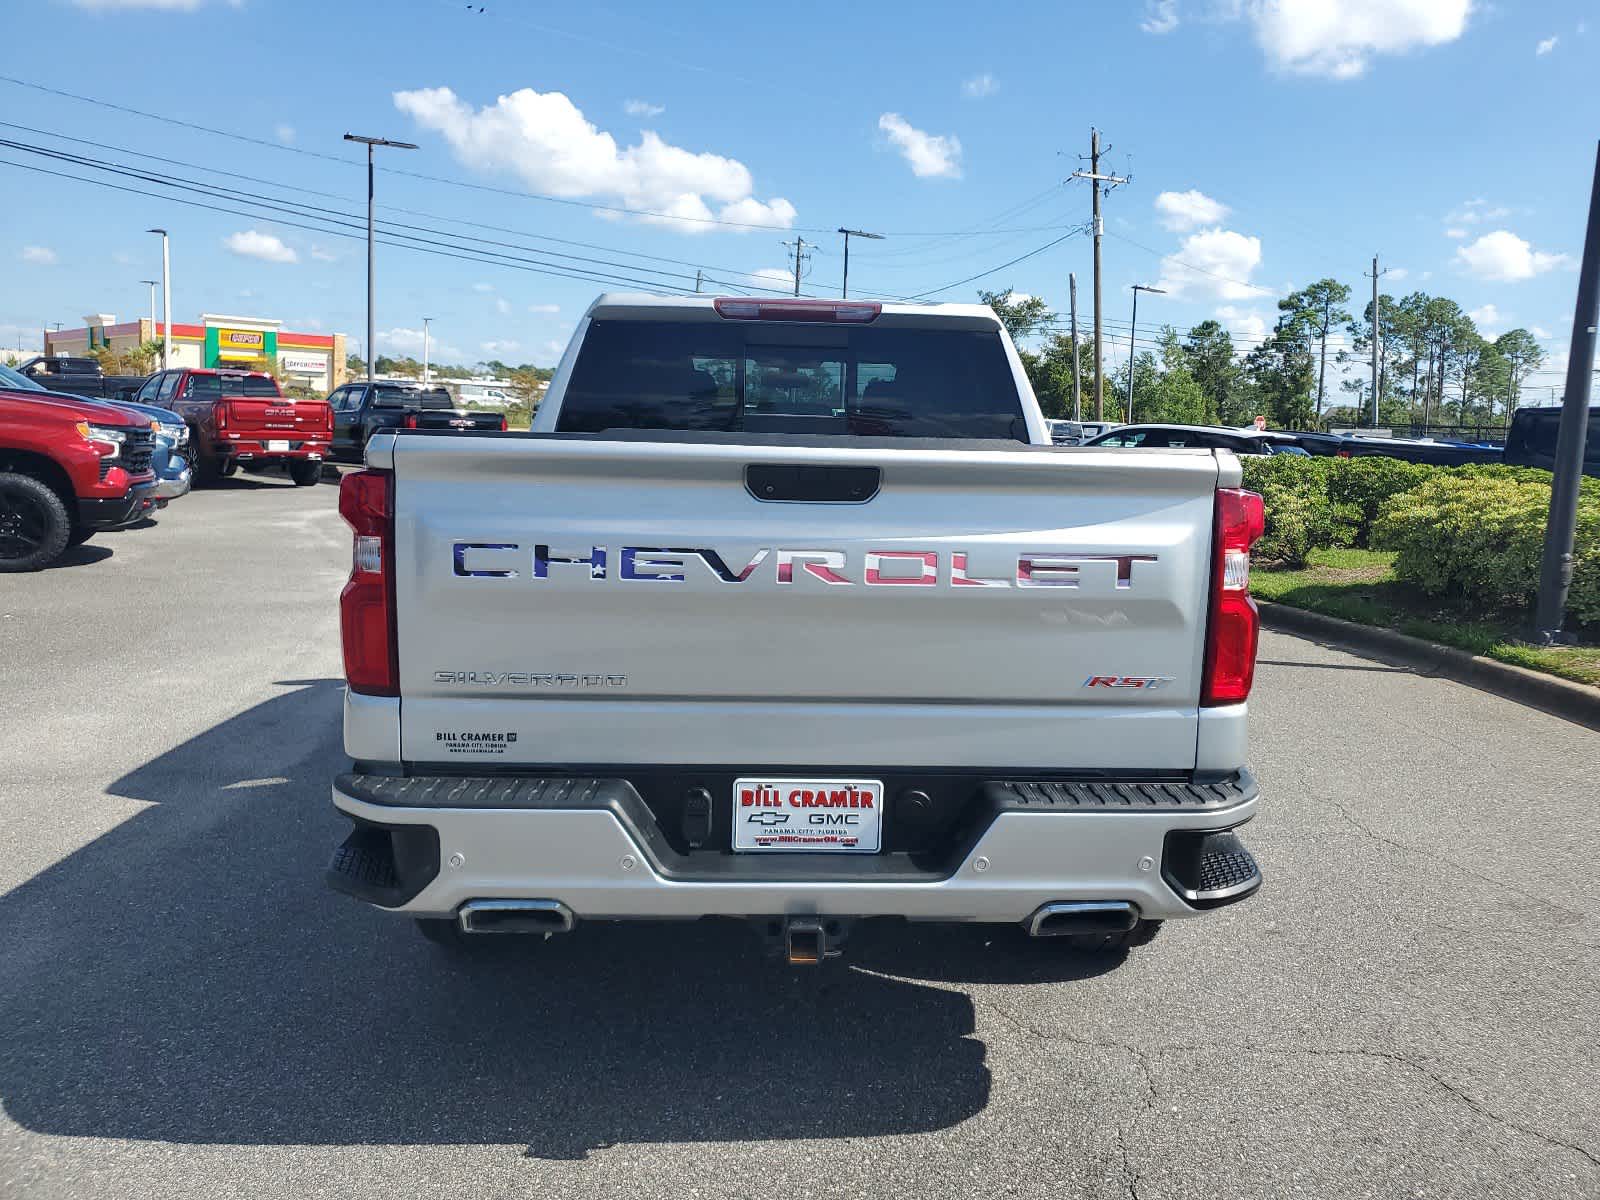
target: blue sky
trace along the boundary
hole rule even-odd
[[[160,248],[148,225],[172,230],[175,318],[217,312],[282,318],[290,328],[364,332],[362,244],[253,211],[263,198],[360,215],[364,196],[358,149],[340,140],[346,129],[418,142],[420,151],[383,153],[377,191],[386,216],[474,258],[486,248],[556,266],[692,288],[694,275],[783,288],[787,240],[817,240],[803,289],[834,295],[842,257],[838,225],[885,232],[884,242],[852,242],[851,293],[972,300],[978,287],[1011,286],[1065,310],[1068,271],[1076,271],[1085,322],[1090,301],[1087,185],[1065,183],[1097,124],[1112,148],[1103,165],[1133,180],[1106,199],[1107,331],[1124,357],[1130,284],[1165,283],[1171,294],[1141,304],[1141,328],[1218,316],[1247,345],[1269,325],[1282,291],[1330,274],[1360,289],[1374,251],[1391,270],[1386,291],[1421,289],[1458,299],[1491,335],[1515,324],[1549,335],[1553,367],[1564,355],[1596,139],[1597,6],[1568,0],[1493,5],[1474,0],[1164,0],[1147,3],[1015,3],[979,16],[969,3],[632,5],[470,4],[449,0],[314,4],[299,0],[14,0],[4,75],[257,140],[249,143],[3,82],[3,138],[251,192],[252,203],[176,194],[253,212],[236,216],[4,166],[7,202],[1,237],[0,345],[36,344],[40,324],[108,310],[124,320],[147,311]],[[552,362],[586,303],[609,284],[382,246],[379,261],[379,351],[416,352],[423,316],[432,317],[437,359]],[[108,181],[103,172],[0,147],[0,158]],[[946,287],[1056,242],[1012,267]]]

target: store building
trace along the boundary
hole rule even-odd
[[[281,328],[282,321],[205,313],[198,324],[173,323],[171,366],[271,370],[285,386],[295,385],[324,394],[346,381],[346,335],[291,332]],[[118,324],[113,314],[86,314],[84,327],[43,331],[45,355],[83,356],[103,347],[122,353],[163,338],[164,324],[145,318]]]

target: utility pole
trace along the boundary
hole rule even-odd
[[[161,228],[150,228],[146,232],[160,235],[162,242],[162,266],[163,328],[161,365],[164,370],[170,367],[171,351],[172,312],[170,285],[170,260],[168,231]]]
[[[792,245],[794,250],[794,282],[793,293],[797,298],[800,294],[800,287],[803,257],[803,251],[806,243],[804,238],[798,236],[793,243],[786,242],[780,243],[787,248]]]
[[[1079,368],[1079,356],[1077,310],[1077,294],[1075,273],[1069,273],[1069,289],[1071,324],[1072,354],[1073,414],[1074,421],[1082,422],[1081,390]]]
[[[1074,171],[1072,177],[1088,179],[1091,183],[1092,196],[1093,252],[1093,304],[1094,326],[1095,406],[1095,419],[1104,420],[1103,351],[1102,317],[1103,311],[1102,257],[1103,220],[1101,214],[1102,184],[1109,185],[1106,190],[1128,182],[1128,178],[1101,174],[1099,168],[1102,151],[1098,129],[1091,129],[1090,171]]]
[[[430,333],[431,317],[423,317],[424,331],[422,371],[422,382],[425,386],[429,381],[429,365]]]
[[[1573,571],[1579,493],[1589,421],[1598,325],[1600,321],[1600,153],[1598,151],[1577,293],[1564,400],[1553,464],[1553,487],[1544,545],[1533,637],[1538,644],[1549,645],[1563,641],[1562,627]]]
[[[346,133],[343,140],[365,144],[367,154],[367,326],[365,347],[368,385],[374,383],[375,363],[375,339],[374,298],[375,285],[374,264],[374,175],[373,152],[375,146],[413,150],[419,148],[414,144]]]
[[[695,289],[695,293],[700,294],[702,290],[703,276],[703,271],[697,267]]]
[[[1380,375],[1381,317],[1379,278],[1388,271],[1380,271],[1378,264],[1378,256],[1374,255],[1371,274],[1372,282],[1372,338],[1371,375],[1373,399],[1371,425],[1375,428],[1379,425]]]
[[[1130,354],[1126,420],[1130,425],[1134,420],[1134,393],[1136,358],[1137,306],[1140,291],[1156,294],[1166,294],[1166,290],[1156,287],[1136,284],[1131,287],[1133,295],[1132,319],[1130,325]]]

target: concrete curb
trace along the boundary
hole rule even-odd
[[[1327,642],[1359,653],[1448,678],[1600,730],[1600,689],[1377,627],[1371,627],[1284,604],[1257,600],[1264,627]]]

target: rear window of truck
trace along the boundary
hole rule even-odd
[[[586,332],[557,420],[558,431],[594,433],[610,430],[648,430],[787,433],[1028,441],[1021,403],[998,331],[875,328],[865,326],[596,320]]]
[[[447,391],[440,389],[424,390],[419,388],[389,387],[380,385],[375,388],[374,404],[381,407],[393,407],[427,411],[452,409],[455,404]]]
[[[184,391],[184,398],[199,400],[215,400],[223,397],[280,398],[280,392],[273,378],[260,376],[202,375],[190,375]]]

